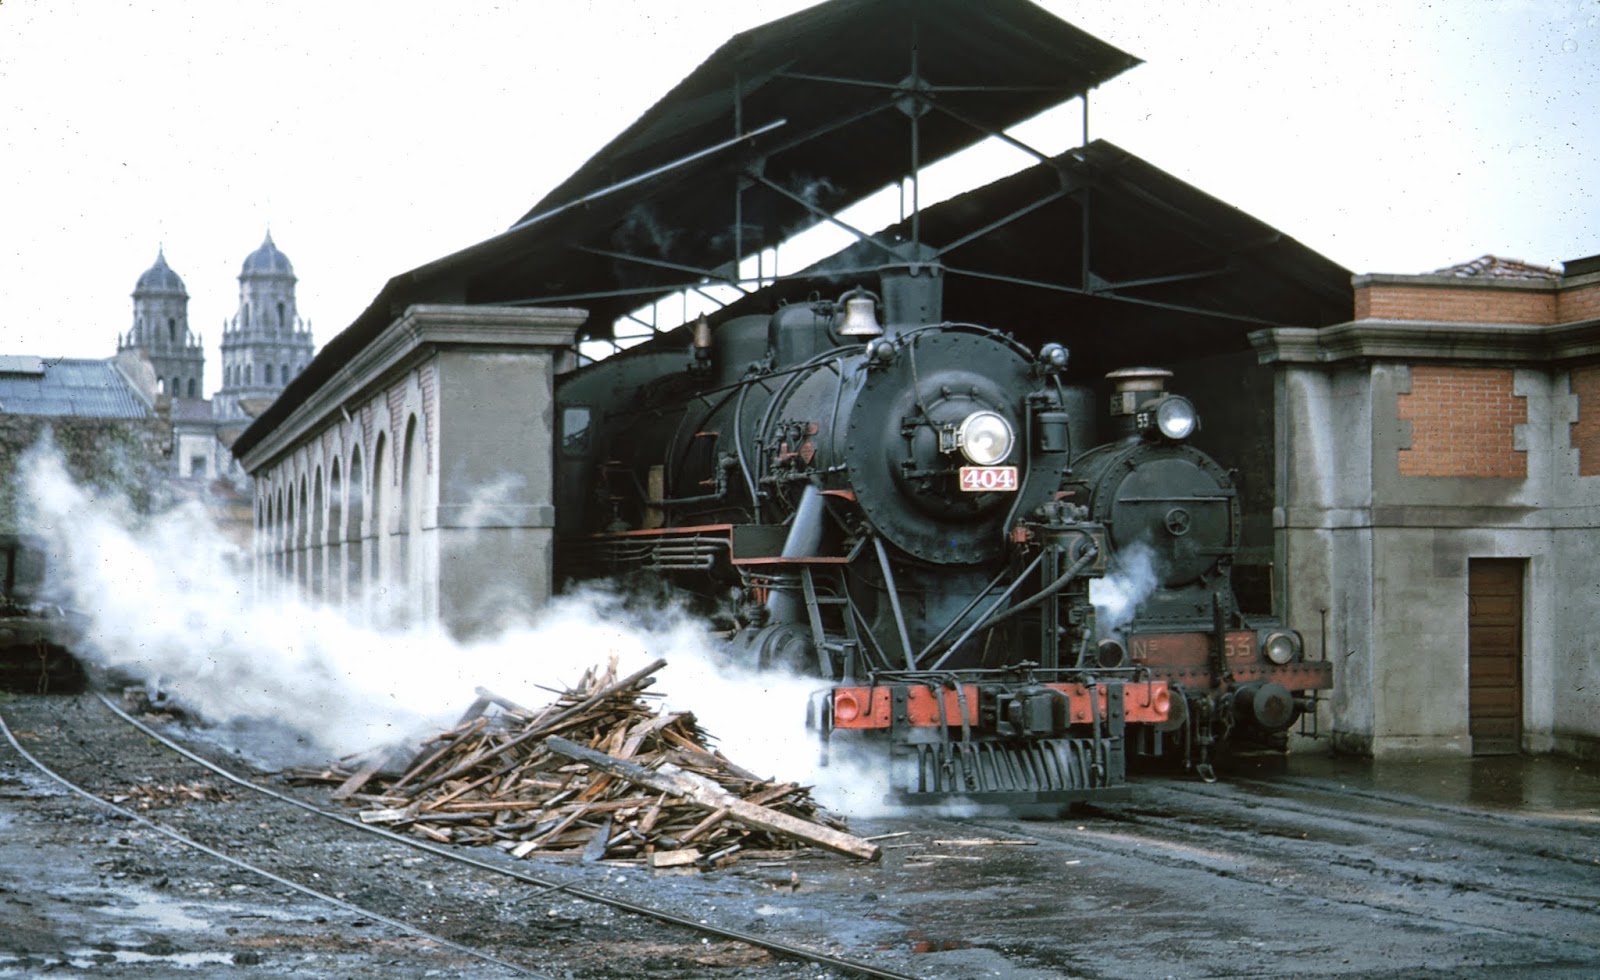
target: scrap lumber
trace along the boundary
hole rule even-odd
[[[665,661],[658,660],[619,680],[615,663],[590,669],[578,684],[541,709],[530,709],[482,688],[455,726],[420,742],[409,755],[386,752],[350,757],[331,767],[285,773],[298,782],[337,785],[333,797],[361,810],[360,819],[443,842],[501,848],[518,857],[562,855],[587,861],[622,860],[681,870],[720,867],[749,854],[768,855],[813,846],[872,861],[879,856],[877,846],[849,835],[844,824],[814,804],[805,785],[762,778],[725,758],[689,711],[661,712],[647,690]]]
[[[556,753],[619,776],[633,783],[680,796],[708,810],[725,813],[748,826],[798,838],[845,855],[873,861],[881,856],[881,848],[857,837],[805,821],[740,799],[707,778],[666,763],[654,770],[582,747],[558,736],[546,739],[547,746]]]

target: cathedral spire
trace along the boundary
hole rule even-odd
[[[159,245],[155,263],[138,278],[133,293],[133,326],[127,337],[119,342],[119,350],[136,348],[150,360],[159,381],[161,391],[174,397],[203,398],[204,353],[200,342],[190,331],[187,320],[188,293],[181,278],[167,263],[163,246]]]
[[[243,417],[240,400],[272,400],[310,360],[314,349],[309,327],[298,315],[295,294],[296,277],[288,257],[275,245],[269,227],[261,245],[244,260],[239,277],[239,309],[225,329],[223,341],[223,386],[214,406],[219,417]]]

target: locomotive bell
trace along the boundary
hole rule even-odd
[[[884,332],[876,317],[877,301],[875,295],[864,289],[858,287],[845,293],[840,299],[839,303],[844,309],[843,319],[837,331],[841,337],[868,338],[881,336]]]

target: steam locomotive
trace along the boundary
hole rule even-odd
[[[944,320],[939,266],[909,263],[881,269],[878,288],[782,306],[773,314],[705,321],[568,374],[558,382],[557,567],[564,580],[633,574],[668,578],[697,597],[722,628],[729,654],[750,665],[811,673],[827,683],[809,705],[812,725],[827,742],[869,743],[888,756],[892,798],[904,803],[1058,804],[1125,795],[1129,756],[1173,756],[1208,778],[1220,742],[1277,743],[1332,679],[1329,664],[1306,661],[1298,633],[1240,613],[1229,576],[1241,521],[1230,474],[1187,442],[1200,423],[1190,400],[1165,391],[1166,371],[1132,369],[1113,373],[1112,441],[1087,446],[1093,391],[1067,383],[1068,350],[1055,342],[1033,351],[993,328]],[[1138,595],[1116,592],[1143,571],[1147,587]]]

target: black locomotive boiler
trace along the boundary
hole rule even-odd
[[[1094,395],[1067,382],[1068,351],[1054,342],[1034,352],[992,327],[943,320],[938,266],[909,264],[882,269],[878,295],[857,287],[842,296],[691,327],[571,373],[558,382],[557,565],[562,579],[639,574],[666,577],[698,596],[724,629],[729,652],[749,664],[809,672],[829,684],[811,704],[813,725],[829,740],[873,743],[887,751],[892,797],[908,804],[962,799],[1004,805],[1053,804],[1121,794],[1129,755],[1173,755],[1206,775],[1218,741],[1278,742],[1332,676],[1328,664],[1305,661],[1299,634],[1239,612],[1229,577],[1241,517],[1229,473],[1187,442],[1199,421],[1189,400],[1163,390],[1164,371],[1117,372],[1112,442],[1088,447],[1084,421]],[[1137,563],[1149,579],[1130,616],[1113,618],[1095,604],[1094,586],[1131,580]]]

